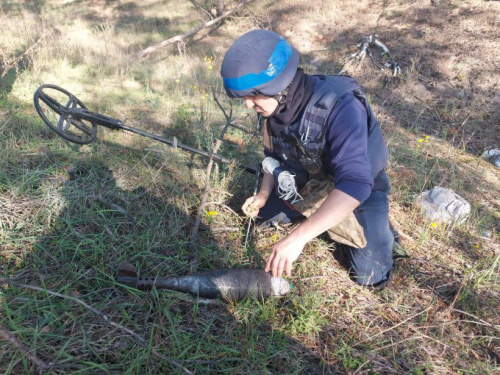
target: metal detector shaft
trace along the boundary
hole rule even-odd
[[[167,144],[171,146],[175,146],[183,150],[203,156],[209,158],[211,157],[214,160],[225,164],[229,164],[233,161],[215,153],[214,154],[207,152],[179,143],[175,145],[175,141],[167,139],[143,130],[130,127],[124,125],[120,125],[119,128],[127,131],[147,137],[158,141],[162,143]],[[248,166],[240,165],[240,167],[251,173],[255,174],[257,172],[256,169]]]
[[[183,150],[203,156],[208,158],[212,157],[213,160],[226,164],[230,164],[232,161],[218,154],[213,154],[179,143],[175,144],[174,140],[170,140],[143,130],[124,125],[122,121],[104,115],[80,108],[75,108],[68,111],[74,118],[86,120],[109,128],[115,130],[119,129],[131,132],[160,142],[168,145],[177,147]],[[244,166],[240,166],[247,171],[255,174],[256,172],[255,168]]]
[[[122,129],[160,142],[193,153],[206,157],[225,164],[230,164],[232,161],[216,153],[212,154],[208,152],[204,151],[179,143],[173,141],[137,128],[130,127],[125,125],[119,120],[105,116],[100,114],[96,114],[90,111],[78,109],[76,116],[84,119],[107,127],[114,130]],[[239,166],[247,171],[255,174],[256,170],[251,167],[241,165]]]

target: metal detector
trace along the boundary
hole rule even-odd
[[[122,121],[88,110],[81,100],[80,100],[68,91],[55,85],[49,84],[44,84],[37,89],[34,94],[34,105],[38,113],[42,119],[49,127],[53,131],[66,140],[78,144],[89,144],[97,139],[97,135],[98,125],[103,126],[113,130],[125,130],[160,142],[193,153],[206,157],[225,164],[229,164],[233,161],[218,154],[207,152],[159,136],[145,131],[124,125]],[[258,174],[257,168],[243,165],[238,166],[250,173]]]

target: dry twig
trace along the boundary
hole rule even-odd
[[[344,66],[338,74],[344,74],[348,66],[355,61],[358,61],[358,66],[368,53],[374,64],[380,69],[383,70],[383,68],[391,68],[393,77],[395,77],[401,74],[401,68],[397,62],[391,57],[389,50],[386,45],[379,40],[377,34],[371,34],[363,36],[361,43],[358,44],[359,50],[358,52],[351,55],[351,56]],[[381,57],[386,57],[388,60],[385,62],[379,63],[373,56],[371,49],[371,47],[378,47],[382,50]]]
[[[45,370],[50,368],[51,366],[46,363],[35,355],[31,353],[30,349],[27,347],[16,338],[16,336],[6,329],[0,324],[0,337],[10,342],[16,347],[32,362],[36,365],[38,369],[40,374]]]
[[[142,58],[145,56],[155,52],[158,50],[174,43],[183,41],[185,39],[194,35],[203,29],[213,26],[241,8],[243,6],[253,1],[254,0],[244,0],[239,4],[224,13],[218,17],[202,24],[195,28],[183,34],[170,38],[159,43],[155,45],[149,47],[131,56],[132,59],[135,60]]]
[[[105,199],[100,195],[89,195],[88,198],[94,199],[103,204],[123,214],[123,215],[133,219],[130,215],[124,208],[117,204],[111,202]]]
[[[2,73],[0,77],[1,78],[3,78],[11,68],[12,68],[26,55],[36,47],[37,47],[39,43],[43,41],[45,39],[46,35],[44,35],[39,38],[29,47],[21,54],[10,61],[6,61],[4,60],[3,64]]]
[[[390,331],[407,322],[424,313],[430,310],[433,306],[432,304],[425,309],[418,313],[411,316],[397,324],[391,327],[380,332],[354,344],[353,346],[356,346],[360,344],[371,340],[385,333]]]
[[[461,314],[469,316],[477,320],[478,321],[467,321],[477,324],[481,324],[487,326],[488,326],[497,330],[500,331],[500,324],[497,324],[495,325],[483,320],[476,316],[468,312],[467,312],[453,308],[453,311],[458,313]],[[461,321],[464,321],[462,318]]]
[[[79,304],[88,310],[99,316],[110,325],[130,335],[139,341],[140,344],[145,347],[149,347],[149,343],[141,336],[127,327],[113,321],[105,314],[101,311],[94,308],[78,298],[66,295],[46,289],[31,285],[19,283],[4,278],[0,278],[0,284],[12,285],[20,288],[43,292],[53,296],[69,300]],[[167,362],[184,371],[184,373],[193,375],[193,373],[178,363],[178,361],[164,355],[152,348],[151,349],[151,353],[157,357]]]

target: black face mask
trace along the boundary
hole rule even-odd
[[[296,73],[292,82],[286,93],[283,93],[275,98],[279,103],[274,113],[268,117],[268,122],[273,134],[277,135],[287,126],[295,122],[300,117],[312,93],[314,83],[313,78],[304,73],[300,67]]]

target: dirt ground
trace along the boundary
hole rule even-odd
[[[302,65],[312,73],[317,72],[335,73],[340,71],[347,57],[358,50],[356,46],[364,35],[378,34],[380,40],[387,45],[393,58],[408,73],[403,82],[394,80],[379,71],[368,56],[359,66],[351,66],[347,73],[354,75],[362,86],[373,96],[373,101],[380,107],[378,112],[383,116],[394,116],[400,124],[413,131],[442,136],[460,148],[464,147],[477,156],[487,149],[500,147],[500,52],[498,48],[500,41],[500,3],[496,1],[356,1],[323,1],[314,18],[307,12],[308,17],[302,17],[308,6],[304,4],[284,5],[273,9],[269,22],[274,30],[289,38],[302,54]],[[380,60],[380,50],[373,49],[374,58]]]
[[[7,246],[0,248],[4,276],[74,297],[69,301],[14,285],[2,290],[0,328],[15,334],[29,351],[48,363],[56,358],[53,372],[159,373],[182,372],[176,361],[197,373],[272,373],[427,374],[492,373],[500,364],[498,271],[500,252],[500,170],[479,157],[487,150],[500,148],[500,1],[464,0],[337,1],[255,0],[217,27],[128,66],[127,57],[163,39],[186,32],[209,18],[204,2],[95,0],[88,2],[1,2],[10,47],[0,50],[4,62],[24,53],[27,64],[12,65],[0,82],[0,130],[3,134],[0,157],[0,229]],[[103,131],[99,142],[80,148],[63,143],[40,122],[32,105],[33,90],[42,82],[55,82],[80,96],[89,107],[126,120],[151,132],[186,138],[195,146],[210,150],[224,120],[215,104],[210,108],[204,89],[220,88],[219,66],[226,50],[240,34],[258,27],[274,30],[288,39],[301,52],[301,66],[310,74],[336,74],[344,68],[366,91],[391,151],[388,173],[391,179],[390,218],[402,237],[401,252],[411,257],[399,261],[392,286],[378,294],[355,285],[332,254],[333,246],[320,238],[310,242],[295,265],[293,277],[294,293],[284,299],[227,304],[203,303],[171,293],[132,293],[113,282],[118,261],[131,260],[148,272],[172,275],[187,274],[196,256],[201,269],[262,267],[270,248],[287,230],[251,231],[251,247],[242,247],[247,221],[240,213],[240,203],[253,191],[253,181],[220,167],[206,207],[216,214],[203,216],[196,255],[188,241],[205,186],[206,162],[182,152],[163,149],[131,135]],[[451,188],[470,202],[473,208],[470,220],[460,227],[430,223],[412,203],[416,195],[437,185]],[[394,77],[377,47],[361,61],[349,61],[364,36],[374,34],[389,48],[391,58],[401,66],[401,74]],[[3,339],[0,346],[0,368],[15,374],[36,368],[11,341]],[[220,149],[235,158],[262,157],[250,137],[233,131],[233,146]],[[145,337],[146,346],[73,300],[78,298]],[[239,117],[245,127],[255,126],[253,115]],[[174,361],[151,355],[151,347]],[[81,168],[83,174],[77,178],[67,172]],[[27,29],[20,32],[11,18]]]

